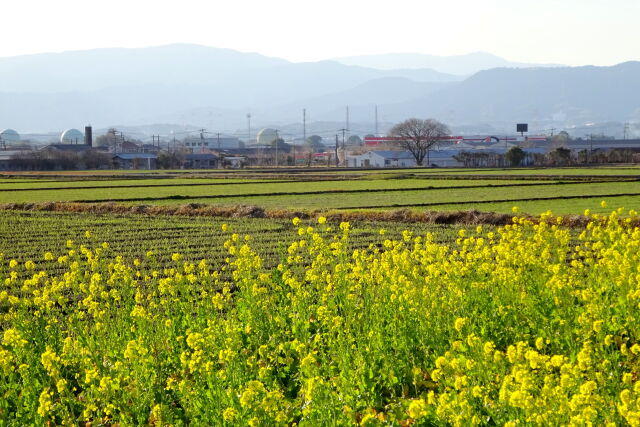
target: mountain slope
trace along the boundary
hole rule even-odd
[[[0,58],[0,111],[3,126],[32,129],[61,129],[67,127],[77,127],[88,122],[105,127],[113,123],[134,124],[146,117],[164,116],[178,111],[208,107],[227,109],[270,109],[277,105],[348,90],[371,80],[389,77],[407,78],[422,82],[458,81],[457,77],[425,69],[397,70],[380,70],[345,65],[332,61],[323,61],[310,63],[294,63],[250,53],[192,45],[171,45],[150,48],[132,49],[106,49]]]
[[[640,62],[628,62],[610,67],[572,67],[550,68],[512,69],[501,68],[480,72],[462,82],[408,102],[385,106],[397,117],[428,114],[453,123],[474,122],[495,122],[547,120],[580,122],[640,119]]]
[[[0,92],[68,92],[97,90],[113,86],[161,84],[208,84],[219,79],[232,78],[241,79],[247,70],[257,71],[289,63],[285,60],[268,57],[253,53],[243,53],[232,50],[185,44],[171,45],[136,49],[124,49],[118,48],[39,54],[4,58],[0,58]]]
[[[545,121],[565,124],[617,120],[640,121],[640,62],[630,62],[608,67],[499,68],[479,72],[466,79],[428,69],[383,70],[342,64],[334,61],[295,63],[259,55],[191,45],[172,45],[142,49],[104,49],[91,51],[36,55],[0,59],[0,128],[10,127],[22,131],[49,131],[92,124],[97,127],[159,123],[190,124],[226,130],[246,127],[246,112],[254,113],[253,126],[300,121],[302,108],[306,108],[312,120],[344,121],[344,106],[350,105],[351,120],[373,120],[373,103],[379,106],[381,120],[398,121],[411,116],[435,117],[450,124],[481,123],[490,124]]]

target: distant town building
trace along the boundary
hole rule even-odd
[[[112,156],[115,169],[156,169],[156,163],[157,157],[155,154],[145,153],[119,153]]]
[[[189,169],[203,169],[218,168],[218,158],[216,155],[208,153],[193,153],[185,155],[184,168]]]
[[[264,128],[259,131],[257,135],[256,140],[257,145],[264,146],[269,146],[273,145],[278,138],[278,132],[274,129],[268,128]]]
[[[77,129],[68,129],[63,132],[60,137],[60,144],[85,144],[85,136],[82,132]]]
[[[118,152],[125,153],[138,153],[142,152],[142,147],[137,144],[133,142],[129,141],[124,141],[118,145]]]
[[[50,144],[45,146],[41,148],[41,151],[47,151],[54,150],[62,152],[71,152],[78,153],[87,151],[92,149],[92,147],[84,144],[84,143],[79,144],[61,143],[57,143],[55,144]]]
[[[236,149],[243,148],[243,144],[239,138],[230,136],[222,136],[221,134],[220,138],[216,137],[189,137],[184,140],[184,146],[192,149],[195,153],[199,149]]]
[[[228,156],[223,158],[224,165],[225,167],[238,168],[245,166],[247,163],[247,158],[243,156]]]
[[[360,155],[346,155],[346,162],[348,167],[370,167],[374,168],[391,167],[416,167],[416,162],[414,157],[409,151],[394,151],[389,150],[385,151],[370,151]]]
[[[144,144],[140,146],[140,152],[147,153],[158,154],[161,150],[162,149],[158,146],[153,144]]]
[[[16,131],[12,129],[5,129],[0,132],[0,149],[6,150],[9,145],[14,144],[20,141],[21,139],[20,135]]]
[[[12,160],[15,156],[23,153],[23,151],[15,150],[0,150],[0,170],[7,171],[5,170],[10,170],[14,169]]]

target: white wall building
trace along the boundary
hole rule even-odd
[[[390,168],[396,167],[400,168],[405,167],[417,167],[416,158],[408,151],[387,150],[389,151],[372,151],[359,155],[347,155],[347,167],[364,167],[381,168],[385,167]],[[424,157],[423,166],[451,167],[459,167],[463,165],[452,157],[460,152],[454,150],[430,150],[428,157]]]
[[[370,151],[360,155],[347,155],[346,158],[347,167],[371,167],[375,168],[380,167],[415,167],[416,163],[415,159],[411,153],[407,151]]]

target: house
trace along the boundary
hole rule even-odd
[[[140,146],[130,141],[124,141],[119,145],[118,150],[119,151],[123,153],[135,153],[142,152],[142,150]]]
[[[371,151],[358,155],[346,155],[346,167],[370,167],[374,168],[383,167],[416,167],[416,162],[414,157],[409,151],[398,151],[391,150],[387,151]]]
[[[184,139],[184,146],[195,150],[200,148],[217,149],[236,149],[243,148],[243,144],[239,138],[230,136],[222,136],[218,137],[189,137]]]
[[[209,153],[193,153],[185,155],[184,168],[189,169],[203,169],[218,168],[218,158],[216,155]]]
[[[418,167],[415,158],[411,152],[407,151],[390,150],[388,151],[372,151],[359,155],[347,155],[347,167],[370,167],[374,168],[379,167]],[[454,157],[461,151],[455,150],[440,150],[434,149],[428,151],[428,156],[423,159],[423,166],[436,167],[460,167],[464,165]]]
[[[16,169],[14,158],[21,154],[25,152],[21,150],[12,150],[10,151],[0,151],[0,170],[11,170]]]
[[[144,153],[149,153],[156,154],[161,151],[160,147],[156,145],[152,144],[142,144],[140,147],[140,151]]]
[[[119,154],[114,154],[112,158],[116,169],[156,169],[156,163],[157,157],[155,154],[145,153],[117,153]]]
[[[64,152],[81,153],[92,149],[91,145],[82,144],[78,144],[57,143],[51,144],[45,146],[41,148],[41,151],[53,151]]]

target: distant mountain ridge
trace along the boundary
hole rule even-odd
[[[110,87],[142,85],[154,85],[229,86],[229,79],[247,84],[247,79],[256,80],[260,79],[277,84],[291,84],[305,76],[311,77],[332,78],[334,85],[362,83],[368,79],[390,76],[399,76],[421,81],[455,81],[457,77],[427,69],[389,70],[380,70],[357,66],[347,66],[334,61],[324,61],[305,63],[295,63],[254,53],[246,53],[225,49],[186,44],[175,44],[155,47],[126,49],[115,48],[40,54],[0,58],[0,92],[69,92],[99,90]]]
[[[311,121],[345,122],[345,106],[349,104],[351,121],[373,123],[374,104],[378,106],[380,121],[391,123],[410,117],[435,117],[451,125],[479,124],[483,126],[506,123],[508,128],[517,121],[557,123],[562,126],[580,122],[612,120],[640,121],[640,62],[630,62],[611,67],[494,68],[478,72],[467,78],[423,68],[377,69],[331,61],[296,63],[252,53],[192,45],[171,45],[141,49],[106,49],[0,58],[0,128],[14,128],[20,131],[49,131],[92,124],[97,127],[145,125],[151,123],[172,123],[182,126],[192,125],[225,131],[246,128],[246,114],[251,112],[254,129],[262,126],[301,122],[301,109],[306,108]]]
[[[387,106],[387,110],[399,115],[420,114],[426,111],[449,122],[468,123],[473,121],[492,123],[502,122],[531,121],[563,122],[570,121],[583,123],[614,120],[625,121],[640,121],[640,62],[632,61],[609,67],[584,66],[576,67],[513,69],[499,68],[480,72],[461,82],[410,101]]]
[[[443,82],[458,81],[459,77],[424,69],[396,70],[379,70],[356,66],[349,66],[333,61],[294,63],[253,53],[244,53],[226,49],[181,44],[137,49],[101,49],[0,58],[0,118],[5,126],[32,129],[63,128],[91,122],[105,127],[112,123],[129,123],[189,109],[200,109],[207,106],[232,110],[270,108],[274,106],[348,90],[370,81],[389,77],[409,79],[418,82]]]
[[[285,60],[268,57],[254,53],[243,53],[229,49],[213,48],[198,45],[184,44],[174,44],[163,46],[140,48],[112,48],[37,54],[0,58],[0,92],[68,92],[98,90],[114,86],[148,85],[153,84],[209,84],[212,79],[227,78],[235,75],[241,78],[244,69],[260,70],[287,64]]]
[[[513,62],[492,54],[484,52],[476,52],[462,55],[442,56],[414,53],[398,53],[354,56],[337,58],[335,60],[346,65],[355,65],[384,70],[400,68],[410,69],[415,68],[429,68],[444,73],[464,76],[473,74],[479,71],[500,67],[517,68],[546,67],[555,67],[561,65],[551,64],[540,64]]]

